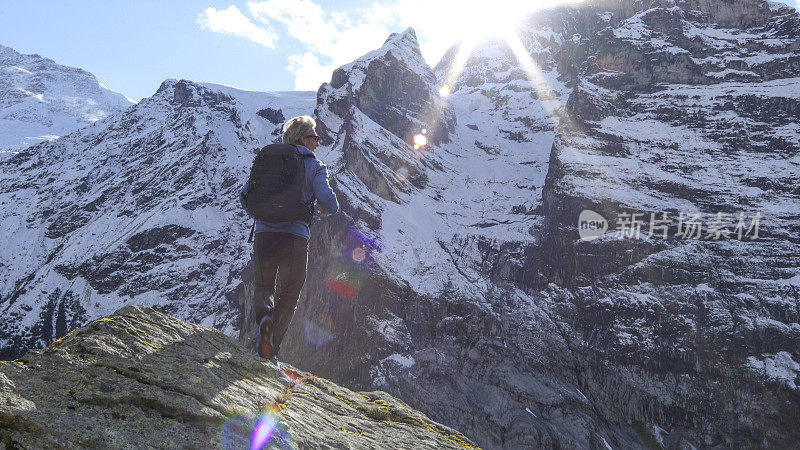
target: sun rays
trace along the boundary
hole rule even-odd
[[[437,129],[449,97],[457,92],[460,87],[459,81],[467,65],[481,44],[491,41],[500,42],[509,49],[514,58],[513,62],[523,72],[546,115],[550,120],[553,126],[557,126],[560,120],[566,117],[567,113],[556,92],[535,60],[530,49],[524,44],[520,28],[516,26],[512,27],[506,27],[493,33],[479,33],[462,39],[455,49],[447,67],[439,82],[438,91],[438,99],[433,99],[438,106],[434,115],[429,111],[421,111],[418,118],[420,122],[428,124],[430,129]],[[414,134],[414,141],[409,144],[418,150],[425,147],[428,142],[425,136],[425,130],[421,130]],[[487,39],[487,35],[492,37]]]

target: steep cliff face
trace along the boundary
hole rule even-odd
[[[134,103],[122,95],[107,89],[90,73],[84,70],[60,65],[51,60],[35,55],[21,54],[8,47],[0,45],[0,118],[0,158],[4,159],[23,148],[45,141],[52,140],[95,122],[130,106]]]
[[[142,306],[129,306],[74,331],[43,350],[33,350],[20,359],[0,364],[0,447],[5,448],[209,448],[384,448],[391,446],[432,449],[466,449],[477,448],[463,434],[435,422],[384,392],[355,392],[287,365],[279,367],[260,358],[217,330],[184,322]]]
[[[569,293],[561,319],[569,322],[588,369],[579,378],[584,392],[611,415],[682,435],[696,446],[788,444],[798,412],[796,377],[798,338],[798,192],[792,179],[800,173],[800,134],[792,122],[799,92],[797,11],[765,3],[655,2],[620,6],[625,13],[608,15],[603,4],[585,7],[571,25],[579,31],[589,15],[604,18],[605,26],[588,39],[561,46],[559,61],[577,73],[553,149],[544,200],[549,232],[548,271]],[[618,239],[615,232],[589,242],[578,239],[578,217],[585,208],[601,213],[613,231],[623,229],[631,238]],[[579,52],[584,65],[574,59]]]
[[[0,326],[0,355],[5,358],[20,354],[26,348],[42,346],[88,320],[101,317],[130,302],[154,306],[179,317],[219,328],[231,334],[238,328],[239,314],[236,291],[251,255],[246,241],[248,218],[235,199],[248,172],[254,152],[281,135],[278,114],[289,117],[313,109],[313,93],[274,94],[243,91],[220,86],[167,79],[154,96],[119,114],[55,141],[26,150],[1,164],[0,219],[3,235],[14,237],[0,249],[0,310],[4,318]]]

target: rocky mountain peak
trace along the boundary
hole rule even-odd
[[[388,59],[402,61],[406,70],[410,70],[425,78],[429,71],[429,67],[422,57],[416,35],[411,27],[401,33],[393,33],[389,36],[381,47],[368,53],[352,62],[336,69],[333,73],[330,85],[337,89],[349,82],[352,90],[356,91],[360,89],[370,65],[375,60],[384,60]]]
[[[51,140],[85,126],[101,120],[132,105],[132,101],[124,96],[109,90],[92,74],[82,69],[64,66],[42,56],[21,54],[9,47],[0,46],[0,129],[4,130],[0,136],[0,151],[16,151],[41,142]]]
[[[397,45],[403,48],[409,49],[416,52],[417,54],[421,56],[419,45],[414,29],[410,27],[399,33],[391,33],[389,37],[384,42],[383,47],[390,45]]]
[[[407,142],[413,142],[413,136],[425,129],[431,130],[430,138],[434,143],[447,139],[447,127],[438,127],[433,122],[443,107],[439,98],[435,75],[423,58],[413,29],[409,28],[402,33],[394,33],[386,41],[383,46],[334,71],[330,82],[321,86],[317,96],[326,107],[340,117],[351,115],[349,108],[354,107],[376,123]],[[331,129],[326,123],[323,129]]]
[[[166,95],[168,99],[171,93],[171,102],[177,106],[184,107],[216,106],[226,102],[233,103],[233,98],[229,95],[223,92],[212,88],[202,83],[198,83],[183,79],[179,80],[169,79],[162,82],[156,94]]]
[[[318,91],[315,113],[322,146],[317,152],[340,173],[340,179],[352,177],[353,182],[387,201],[398,202],[411,188],[424,186],[427,175],[423,166],[435,167],[436,163],[421,158],[423,152],[449,140],[449,131],[455,121],[451,110],[440,96],[436,76],[421,56],[414,31],[409,29],[402,33],[390,35],[383,46],[334,71],[331,82],[323,84]],[[363,213],[375,226],[378,215],[374,208],[366,207]],[[399,169],[401,178],[395,174]]]
[[[403,445],[426,449],[466,449],[477,447],[461,433],[435,422],[384,391],[355,392],[286,364],[279,367],[255,356],[231,338],[214,329],[183,322],[147,307],[127,306],[108,317],[101,318],[71,332],[43,350],[35,350],[14,361],[0,363],[0,442],[4,448],[97,447],[134,448],[149,447],[194,448],[307,448],[312,447],[361,448]]]

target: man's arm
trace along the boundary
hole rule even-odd
[[[329,183],[327,167],[323,163],[319,162],[319,166],[315,171],[313,182],[314,195],[317,199],[318,213],[323,216],[338,212],[339,208],[338,200]]]

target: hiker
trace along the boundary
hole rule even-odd
[[[315,151],[319,143],[319,137],[315,131],[316,123],[311,116],[300,116],[288,120],[283,127],[283,144],[275,144],[264,147],[256,157],[250,177],[241,190],[239,195],[243,206],[255,220],[253,230],[255,234],[254,251],[254,286],[255,318],[259,325],[258,354],[275,362],[283,338],[293,317],[301,290],[305,282],[308,256],[309,225],[314,214],[315,200],[318,205],[317,215],[326,216],[337,212],[339,208],[337,197],[329,185],[327,167],[315,157]],[[275,296],[276,274],[280,274],[280,292]],[[278,208],[274,205],[291,203]],[[294,178],[291,183],[286,184],[289,178]],[[286,178],[291,172],[295,176]]]

